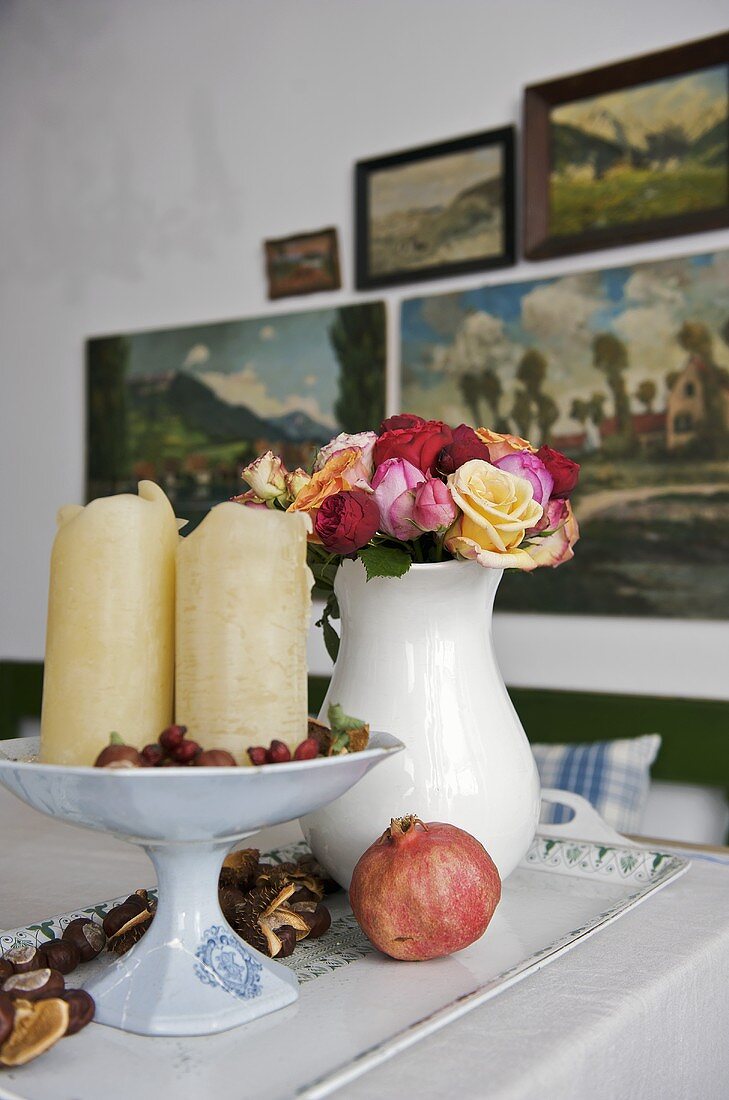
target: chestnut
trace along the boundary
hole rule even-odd
[[[15,1008],[12,1000],[7,994],[0,992],[0,1045],[1,1047],[12,1031],[15,1017]]]
[[[16,972],[13,964],[3,956],[0,956],[0,986],[7,977]]]
[[[82,917],[73,920],[67,925],[62,934],[62,940],[73,943],[79,950],[81,961],[86,962],[98,956],[105,944],[106,937],[102,927],[90,919]]]
[[[65,985],[62,974],[55,970],[47,968],[13,975],[3,983],[2,991],[14,999],[22,999],[30,1002],[58,996],[64,991]]]
[[[9,949],[4,956],[4,960],[13,966],[13,972],[18,974],[27,972],[38,969],[44,965],[43,959],[41,953],[35,946],[29,945],[22,945]]]
[[[65,1035],[70,1036],[76,1034],[91,1022],[95,1013],[95,1002],[89,993],[81,989],[68,989],[59,995],[69,1006],[69,1022]]]
[[[297,942],[296,931],[291,925],[283,925],[276,929],[276,934],[281,944],[281,948],[276,957],[281,958],[289,957],[293,953]]]
[[[42,946],[41,951],[44,961],[44,965],[58,971],[64,975],[72,972],[81,961],[80,952],[76,944],[66,940],[53,940]]]
[[[128,896],[122,904],[125,906],[133,907],[137,912],[141,912],[149,908],[150,900],[146,889],[141,889]]]
[[[143,911],[135,905],[126,903],[126,902],[111,909],[104,918],[102,925],[104,934],[108,940],[119,932],[126,925]]]

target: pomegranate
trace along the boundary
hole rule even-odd
[[[412,961],[441,957],[462,949],[479,939],[486,930],[501,896],[501,880],[497,869],[485,848],[470,834],[452,825],[438,822],[424,823],[414,815],[391,820],[390,826],[362,856],[355,867],[349,893],[352,910],[363,931],[377,948],[393,958]]]

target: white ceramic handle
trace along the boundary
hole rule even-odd
[[[539,823],[538,832],[542,835],[561,837],[571,836],[577,839],[631,845],[632,843],[607,824],[587,799],[573,792],[557,789],[543,788],[541,792],[542,801],[552,804],[564,805],[574,810],[574,816],[568,823]]]

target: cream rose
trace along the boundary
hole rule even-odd
[[[460,557],[478,560],[481,565],[496,568],[518,568],[528,570],[535,568],[535,563],[525,549],[520,548],[527,530],[536,526],[543,514],[543,507],[534,500],[532,485],[526,480],[478,459],[467,462],[447,478],[447,482],[451,495],[461,514],[446,535],[445,546],[452,553]]]
[[[258,498],[264,501],[276,499],[285,495],[287,490],[286,483],[286,469],[280,457],[275,455],[269,450],[242,470],[242,478],[247,481]]]

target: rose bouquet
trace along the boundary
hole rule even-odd
[[[453,559],[473,559],[486,568],[532,570],[540,566],[557,566],[570,559],[579,533],[569,498],[579,478],[579,465],[547,445],[537,449],[525,439],[463,424],[453,430],[440,421],[427,421],[415,415],[403,414],[385,419],[379,430],[339,435],[318,451],[311,474],[301,469],[290,472],[270,450],[244,469],[243,477],[251,489],[234,499],[245,506],[277,508],[307,513],[311,519],[309,561],[319,591],[329,595],[322,622],[329,652],[335,651],[339,640],[329,620],[338,614],[333,592],[334,577],[342,557],[359,557],[369,578],[379,576],[396,577],[405,574],[413,563],[435,563]]]

